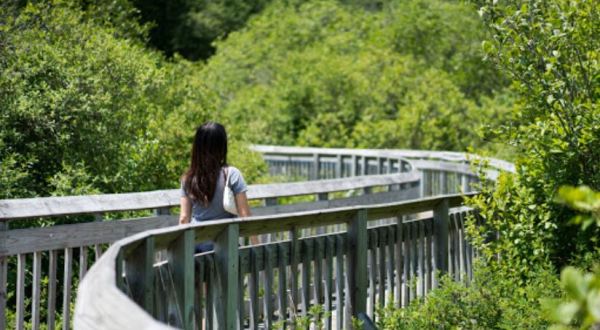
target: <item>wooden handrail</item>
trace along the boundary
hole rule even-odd
[[[349,225],[348,265],[352,271],[349,278],[350,309],[353,315],[365,312],[367,295],[366,268],[367,221],[385,218],[429,210],[433,210],[435,226],[440,242],[436,243],[437,270],[446,271],[448,266],[442,260],[447,254],[447,237],[448,215],[437,214],[461,205],[465,196],[457,195],[448,195],[407,202],[399,202],[377,205],[365,205],[325,210],[220,221],[211,221],[146,231],[116,242],[89,271],[80,286],[75,311],[75,327],[79,329],[114,329],[126,327],[132,328],[145,327],[161,330],[165,325],[155,320],[145,311],[118,288],[121,271],[118,266],[121,259],[131,253],[148,239],[152,240],[152,251],[162,249],[177,250],[170,261],[172,268],[178,269],[180,263],[189,263],[191,256],[178,248],[179,244],[187,249],[192,242],[211,240],[215,242],[215,252],[220,261],[216,265],[232,264],[217,272],[221,278],[217,283],[221,290],[228,290],[222,298],[226,308],[220,321],[232,328],[235,323],[235,311],[237,304],[230,299],[236,299],[238,278],[237,261],[238,254],[237,237],[273,232],[287,231],[305,227],[313,227],[341,223],[345,223]],[[183,291],[179,297],[192,288],[186,286],[194,284],[194,277],[186,272],[185,279],[181,279],[182,283],[174,279]],[[190,328],[192,315],[186,316],[187,312],[183,311],[183,328]],[[181,301],[183,310],[192,310],[193,301]],[[227,288],[227,283],[234,284],[234,292]],[[153,285],[149,282],[143,285]],[[139,251],[135,255],[139,257]]]
[[[354,149],[332,148],[315,148],[299,147],[279,146],[253,145],[251,148],[255,151],[268,155],[272,154],[307,155],[317,154],[333,156],[340,154],[352,155],[351,154],[369,157],[386,157],[402,159],[410,163],[416,168],[420,168],[421,165],[434,164],[427,162],[415,162],[416,160],[429,161],[438,161],[452,163],[472,163],[476,161],[487,163],[488,166],[498,170],[509,172],[515,172],[514,164],[500,159],[479,156],[479,155],[460,152],[419,150],[391,149]]]
[[[146,192],[115,194],[36,198],[20,199],[8,199],[0,200],[0,222],[11,220],[25,219],[35,217],[53,217],[57,216],[109,212],[128,211],[179,206],[180,191],[177,189]],[[279,197],[284,197],[333,192],[346,190],[405,183],[418,182],[419,176],[415,173],[399,173],[358,177],[303,182],[295,183],[262,184],[249,186],[248,197],[251,200]]]

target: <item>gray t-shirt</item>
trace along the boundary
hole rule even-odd
[[[211,220],[231,218],[236,216],[224,210],[223,205],[223,195],[225,179],[223,171],[221,169],[213,199],[207,207],[204,206],[200,203],[194,201],[192,208],[192,222],[197,222]],[[240,171],[236,168],[229,165],[226,169],[229,176],[229,184],[231,189],[235,195],[247,191],[247,186]],[[182,183],[180,190],[181,197],[188,197],[188,196],[184,189]]]

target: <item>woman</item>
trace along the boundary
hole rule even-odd
[[[242,175],[238,169],[227,165],[227,135],[224,127],[220,124],[213,122],[208,122],[197,128],[192,150],[190,167],[183,175],[181,179],[181,197],[180,201],[181,211],[179,220],[180,224],[220,219],[232,218],[236,216],[227,212],[223,207],[223,193],[225,185],[226,176],[228,176],[229,185],[235,197],[235,203],[240,217],[251,216],[246,194],[247,188]],[[205,252],[213,249],[212,242],[198,244],[195,252]]]

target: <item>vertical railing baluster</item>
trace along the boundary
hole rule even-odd
[[[284,244],[280,243],[277,245],[278,251],[278,280],[279,286],[278,303],[279,313],[278,321],[281,322],[284,328],[286,327],[287,313],[287,303],[288,299],[287,292],[287,262],[289,259],[289,254],[286,253]]]
[[[339,330],[343,328],[343,320],[345,312],[344,313],[345,308],[344,306],[345,302],[344,285],[345,281],[344,272],[344,255],[345,243],[342,235],[336,235],[335,239],[336,253],[336,320],[336,330]]]
[[[356,317],[360,313],[366,313],[367,285],[367,275],[365,271],[358,271],[367,269],[367,209],[362,209],[357,212],[353,219],[348,222],[348,240],[346,244],[346,253],[348,257],[347,262],[347,269],[352,271],[348,271],[348,282],[349,308],[347,308],[349,314],[346,320],[346,328],[350,328],[352,316]]]
[[[432,288],[433,265],[432,258],[432,250],[433,232],[432,227],[433,223],[429,219],[425,223],[425,234],[426,242],[425,251],[426,259],[425,257],[426,274],[425,281],[426,293],[428,293]]]
[[[299,259],[298,261],[299,253],[298,230],[293,228],[290,232],[290,276],[291,298],[292,300],[290,308],[292,309],[291,317],[295,317],[298,311],[298,306],[299,302],[298,295],[298,267]]]
[[[250,252],[250,266],[250,272],[248,284],[249,292],[249,325],[250,329],[254,330],[258,330],[259,320],[259,307],[258,303],[259,289],[259,281],[258,260],[257,251],[258,247],[253,247]]]
[[[403,293],[402,306],[405,307],[409,305],[410,301],[410,281],[411,277],[410,266],[411,246],[410,227],[411,229],[410,223],[403,224],[403,271],[404,275],[403,286]]]
[[[436,263],[435,269],[442,275],[448,272],[448,239],[449,205],[447,199],[443,199],[439,204],[435,206],[433,211],[434,227],[434,251]],[[434,283],[434,287],[437,287],[437,278]]]
[[[71,288],[72,270],[73,252],[72,248],[64,248],[64,276],[63,285],[64,283],[63,292],[63,330],[67,330],[71,328],[70,325],[70,318]],[[117,277],[121,274],[117,273]]]
[[[425,296],[426,290],[426,278],[425,263],[426,254],[425,250],[426,240],[425,234],[424,221],[418,221],[418,227],[419,235],[418,233],[419,241],[418,249],[419,285],[419,289],[421,297]]]
[[[332,286],[333,272],[333,261],[334,237],[329,235],[325,237],[324,244],[325,257],[324,268],[324,274],[325,278],[324,283],[324,306],[325,312],[329,315],[325,321],[325,329],[330,330],[332,326],[332,306],[333,290]]]
[[[314,239],[314,247],[313,251],[314,259],[314,278],[313,282],[314,288],[314,303],[318,305],[323,305],[322,292],[322,271],[323,259],[324,239],[323,237],[319,237]]]
[[[301,252],[302,258],[301,270],[302,268],[301,276],[302,288],[301,292],[302,300],[302,316],[304,317],[308,316],[308,311],[311,305],[310,281],[311,273],[311,265],[313,248],[312,244],[312,240],[303,239],[302,244],[302,248]]]
[[[316,180],[320,179],[320,155],[318,154],[314,154],[313,157],[312,167],[312,171],[310,175],[310,179],[312,180]]]
[[[88,253],[87,255],[88,247],[86,246],[81,246],[79,249],[80,254],[79,265],[79,280],[81,281],[84,277],[87,271],[88,265]]]
[[[217,273],[217,289],[218,310],[220,310],[218,322],[219,329],[237,329],[237,306],[238,302],[237,297],[238,292],[239,252],[238,248],[239,228],[239,224],[234,223],[226,225],[228,226],[215,238],[215,261]],[[192,242],[192,252],[193,250],[193,240]]]
[[[395,290],[394,283],[395,285],[394,272],[396,259],[395,252],[395,241],[396,243],[395,235],[395,231],[392,226],[386,228],[388,238],[387,245],[387,254],[388,252],[386,269],[387,271],[387,280],[386,280],[388,291],[389,292],[386,297],[387,303],[388,305],[392,305],[394,301],[394,296]]]
[[[377,232],[373,229],[368,231],[368,271],[369,294],[368,299],[368,309],[367,311],[369,315],[373,316],[375,311],[377,290],[376,284],[377,272],[377,264],[376,254]]]
[[[154,274],[153,267],[155,256],[154,245],[154,237],[151,236],[143,240],[144,241],[131,251],[128,255],[124,256],[125,262],[125,269],[126,279],[134,301],[152,315],[154,307]]]
[[[58,252],[57,250],[50,250],[49,253],[48,278],[48,290],[47,297],[48,295],[47,308],[47,330],[54,330],[55,326],[55,317],[56,295],[56,280],[57,268]]]
[[[403,221],[403,216],[397,216],[396,219],[395,234],[396,240],[395,249],[396,265],[395,269],[396,275],[396,287],[395,297],[397,302],[396,307],[402,307],[403,305],[402,291],[403,271]]]
[[[386,257],[385,252],[386,251],[385,247],[387,244],[387,237],[386,233],[385,228],[377,228],[378,238],[378,242],[377,246],[378,254],[378,268],[379,266],[378,275],[378,282],[379,290],[378,303],[379,307],[385,307],[385,277],[386,273],[385,268],[386,263],[385,261]]]
[[[38,251],[33,253],[33,268],[32,291],[32,301],[31,299],[32,307],[32,316],[31,325],[33,330],[39,329],[40,325],[40,318],[41,278],[41,266],[42,252]]]
[[[181,315],[182,324],[179,326],[186,330],[193,328],[193,316],[194,312],[193,308],[194,288],[194,264],[193,257],[195,233],[191,230],[184,230],[171,244],[168,249],[168,254],[169,264],[171,265],[174,288]]]
[[[24,328],[24,322],[25,306],[24,302],[25,292],[25,283],[26,255],[22,253],[18,255],[17,271],[16,298],[16,329],[20,330]]]
[[[273,260],[274,254],[272,245],[268,245],[264,247],[264,272],[265,276],[264,291],[264,325],[266,329],[272,329],[272,321],[273,311],[272,298],[273,276]]]

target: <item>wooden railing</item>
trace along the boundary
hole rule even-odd
[[[165,190],[141,193],[6,200],[0,200],[0,329],[7,325],[7,300],[10,299],[9,310],[15,314],[9,325],[21,329],[28,323],[35,330],[45,323],[48,329],[54,329],[57,316],[61,317],[62,328],[70,328],[72,295],[80,279],[84,278],[90,265],[98,259],[110,243],[147,230],[171,226],[177,223],[176,216],[170,214],[170,209],[179,205],[178,190]],[[254,146],[263,153],[272,174],[297,179],[320,179],[319,181],[249,186],[249,197],[257,207],[253,207],[253,214],[259,216],[401,201],[436,194],[469,191],[468,183],[475,180],[473,174],[461,171],[466,169],[465,159],[433,158],[420,152],[422,159],[410,154],[405,157],[399,152],[391,151],[299,148]],[[96,220],[92,222],[23,229],[15,229],[17,222],[27,222],[38,218],[87,215]],[[343,222],[325,230],[317,228],[297,232],[297,238],[334,231],[347,230]],[[310,201],[281,205],[278,201],[283,197],[303,196],[315,196]],[[291,238],[287,232],[279,234],[269,234],[265,242]],[[144,215],[134,214],[124,217],[121,212],[144,210]],[[435,161],[447,164],[432,170]],[[313,160],[309,166],[306,162],[307,157]],[[418,168],[414,165],[414,161],[421,161]],[[378,222],[373,225],[383,225],[387,222]],[[10,296],[6,288],[11,285]],[[434,171],[429,177],[426,171]],[[116,217],[120,220],[106,220]]]
[[[323,306],[323,321],[327,328],[350,328],[353,317],[365,312],[373,317],[373,306],[391,302],[401,307],[436,286],[437,272],[450,273],[458,278],[470,275],[473,250],[464,238],[464,218],[467,211],[454,208],[462,205],[463,197],[458,195],[422,199],[417,201],[393,203],[210,222],[148,231],[116,242],[90,271],[80,287],[75,314],[75,327],[81,329],[163,328],[168,325],[187,329],[202,328],[215,329],[272,328],[275,322],[290,323],[309,314],[312,306]],[[238,237],[290,231],[290,240],[239,248]],[[346,223],[347,231],[299,239],[297,233],[298,229]],[[215,242],[215,252],[193,255],[194,243],[208,240]],[[368,229],[367,222],[394,218],[393,224]],[[419,214],[428,210],[433,214],[410,221],[403,221],[403,216]],[[157,262],[157,251],[166,250],[167,261]]]

